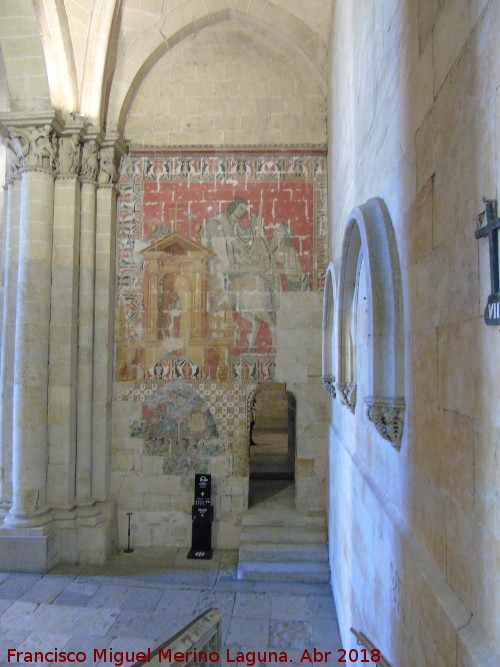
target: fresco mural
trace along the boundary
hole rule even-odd
[[[276,321],[282,293],[322,290],[327,263],[326,208],[326,163],[324,151],[238,151],[230,155],[203,151],[178,154],[164,150],[149,154],[143,151],[124,156],[121,167],[117,248],[116,333],[116,375],[118,400],[141,402],[141,418],[131,422],[130,435],[142,439],[145,455],[162,455],[168,472],[180,472],[229,446],[236,432],[234,422],[245,418],[246,396],[254,384],[274,381],[276,349]],[[238,437],[245,448],[245,428]]]
[[[237,153],[233,155],[137,153],[124,158],[121,169],[119,210],[116,362],[116,379],[120,381],[198,379],[272,381],[274,371],[276,314],[281,292],[317,290],[322,288],[326,266],[326,177],[324,152]]]
[[[219,435],[212,415],[207,404],[199,393],[192,387],[184,382],[175,381],[164,385],[142,404],[142,419],[133,423],[131,427],[131,436],[142,438],[145,442],[145,453],[155,455],[168,453],[170,456],[179,457],[190,448],[202,446]]]

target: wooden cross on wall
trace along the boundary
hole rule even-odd
[[[500,219],[497,215],[497,205],[496,200],[486,200],[485,204],[486,220],[486,224],[475,232],[475,237],[478,239],[487,236],[489,241],[490,267],[491,293],[488,298],[488,302],[484,314],[485,320],[487,324],[497,325],[500,324],[500,282],[499,259],[498,232],[500,228]]]

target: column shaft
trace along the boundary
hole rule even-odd
[[[49,423],[49,461],[48,474],[50,507],[66,507],[74,502],[75,496],[76,426],[76,384],[78,341],[78,295],[80,228],[80,180],[75,176],[57,179],[55,184],[52,283],[52,301],[50,331]]]
[[[105,500],[109,497],[111,456],[111,413],[114,330],[115,256],[115,234],[117,207],[116,200],[117,192],[113,185],[98,187],[97,205],[96,272],[94,365],[94,403],[93,422],[94,460],[93,464],[94,490],[94,497],[99,500]]]
[[[18,264],[19,256],[19,227],[21,179],[16,177],[6,188],[5,207],[4,268],[4,286],[2,310],[2,324],[0,370],[0,390],[1,394],[0,409],[0,505],[8,506],[12,498],[12,431],[13,427],[12,418],[14,351],[16,306]]]
[[[80,252],[79,285],[78,353],[77,380],[77,435],[76,480],[76,496],[79,504],[88,504],[92,502],[92,437],[93,369],[94,323],[95,252],[96,200],[96,182],[83,181],[82,186],[81,205]]]
[[[43,523],[37,516],[47,512],[47,428],[49,339],[54,181],[52,172],[28,170],[21,174],[21,192],[19,254],[15,340],[13,410],[13,503],[8,517],[9,523],[28,521]]]

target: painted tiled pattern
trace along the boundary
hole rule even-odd
[[[183,396],[188,391],[200,396],[200,403],[208,409],[215,422],[216,430],[212,437],[227,439],[234,436],[236,428],[246,417],[247,390],[244,384],[238,382],[222,385],[212,381],[191,380],[190,383],[146,380],[146,381],[127,386],[118,397],[120,401],[140,401],[144,406],[149,405],[153,406],[159,402],[159,397],[167,390],[172,390]],[[181,419],[185,417],[180,406],[179,413]],[[180,387],[184,391],[179,391]]]

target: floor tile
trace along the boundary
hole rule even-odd
[[[267,646],[269,637],[269,622],[265,619],[250,619],[242,617],[236,617],[234,615],[230,621],[228,633],[226,642],[226,646],[231,647],[251,646],[255,648]]]
[[[124,585],[119,585],[103,584],[91,598],[86,606],[94,608],[113,607],[119,608],[121,602],[129,590],[129,587]]]
[[[119,613],[119,609],[101,608],[91,608],[87,607],[82,609],[73,622],[73,634],[105,636],[115,621]]]
[[[271,601],[269,595],[266,593],[237,593],[236,596],[233,614],[235,617],[256,618],[269,618],[271,611]]]
[[[139,612],[150,612],[154,610],[158,604],[162,596],[162,592],[154,588],[144,588],[134,587],[129,589],[120,602],[120,607],[123,609]]]
[[[4,580],[0,585],[0,599],[12,599],[17,600],[38,581],[41,579],[40,575],[11,575]]]
[[[309,610],[307,600],[307,596],[281,595],[274,595],[271,599],[271,615],[273,619],[280,620],[286,620],[309,621]]]
[[[13,600],[4,599],[0,599],[0,621],[1,619],[1,615],[13,604]]]
[[[0,637],[4,628],[14,628],[23,629],[27,627],[32,627],[33,620],[38,609],[39,605],[35,603],[30,602],[14,601],[0,618]]]
[[[45,576],[34,583],[19,599],[23,601],[29,601],[41,603],[50,603],[54,601],[68,585],[72,580],[72,578],[67,576]]]
[[[56,605],[49,605],[41,604],[34,616],[30,625],[31,630],[35,632],[45,632],[55,634],[66,634],[71,635],[73,631],[73,625],[74,621],[81,612],[80,607],[64,607]]]
[[[140,637],[150,620],[150,614],[143,612],[138,612],[130,610],[122,610],[117,616],[114,622],[110,627],[106,635],[113,639],[117,637]]]
[[[271,620],[269,631],[269,646],[273,648],[285,650],[290,649],[295,649],[299,650],[311,646],[311,632],[309,623],[302,621],[281,621]]]

